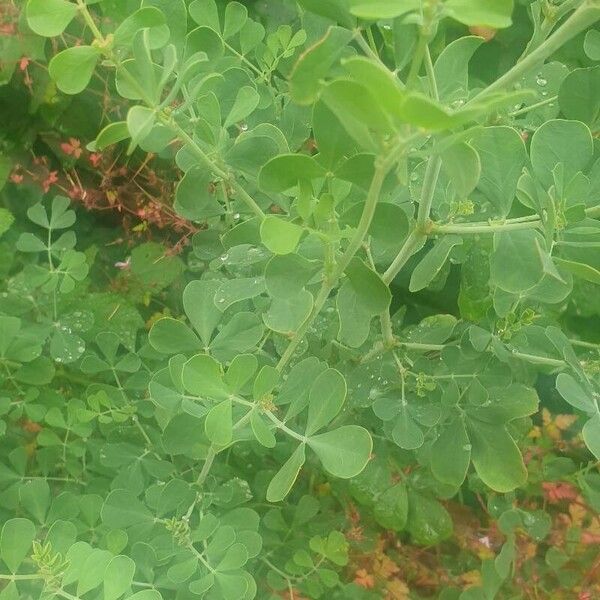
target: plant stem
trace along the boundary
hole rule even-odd
[[[495,223],[481,224],[460,224],[438,225],[432,224],[429,231],[434,234],[487,234],[499,231],[505,231],[531,229],[543,226],[540,219],[536,221],[512,223],[508,222],[493,224]]]
[[[84,1],[85,0],[76,0],[79,9],[86,23],[92,32],[95,38],[100,42],[104,42],[104,38],[92,17]]]
[[[401,249],[391,264],[382,276],[382,280],[389,285],[413,254],[422,247],[426,239],[426,235],[413,230],[407,238]]]
[[[531,363],[556,367],[563,367],[566,365],[565,361],[558,359],[554,359],[546,357],[524,353],[519,352],[513,350],[511,354],[514,357]]]
[[[564,23],[539,46],[521,61],[515,65],[506,73],[471,99],[466,106],[474,102],[480,102],[485,98],[496,93],[504,91],[521,79],[524,75],[544,62],[547,58],[578,34],[600,19],[600,3],[596,0],[586,0]]]
[[[217,453],[211,445],[208,451],[204,464],[200,473],[196,481],[197,486],[202,486],[206,479],[211,468]]]
[[[194,155],[209,169],[217,176],[228,182],[248,206],[255,215],[262,219],[266,215],[254,200],[244,189],[240,184],[236,181],[225,171],[215,164],[186,131],[173,119],[163,118],[164,124],[173,130],[181,140],[185,142]]]
[[[361,247],[366,236],[374,214],[384,180],[392,165],[395,160],[395,153],[391,151],[388,159],[378,163],[373,177],[359,224],[344,253],[339,260],[333,273],[329,279],[324,279],[322,286],[316,299],[312,310],[309,316],[295,333],[276,366],[277,370],[282,371],[292,357],[297,347],[306,334],[327,300],[331,292],[356,253]]]
[[[437,84],[435,76],[434,68],[429,47],[427,44],[425,51],[425,66],[430,89],[430,94],[434,99],[439,100],[439,96]]]
[[[428,40],[423,31],[421,31],[416,49],[414,53],[406,83],[407,88],[413,88],[417,80],[426,52]]]
[[[266,410],[264,412],[269,419],[280,429],[291,437],[301,442],[302,443],[306,443],[306,437],[287,427],[284,422],[279,419],[270,411]]]
[[[421,199],[419,203],[417,218],[417,229],[423,229],[428,221],[435,191],[442,163],[440,156],[436,155],[429,158],[426,170],[421,195]]]
[[[522,108],[513,112],[509,113],[509,116],[513,117],[521,115],[541,107],[550,104],[554,102],[558,99],[558,95],[553,96],[536,103]]]

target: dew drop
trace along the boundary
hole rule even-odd
[[[543,87],[547,85],[547,80],[540,75],[542,74],[538,74],[536,81],[536,84],[541,87]]]

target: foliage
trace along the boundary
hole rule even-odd
[[[0,142],[2,292],[0,296],[0,521],[0,599],[29,598],[179,600],[427,598],[479,600],[498,598],[589,598],[600,593],[600,563],[593,548],[600,540],[600,363],[595,288],[600,282],[600,189],[598,0],[405,0],[281,0],[251,3],[209,0],[29,0],[0,6],[0,98],[4,117]]]

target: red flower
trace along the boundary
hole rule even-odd
[[[90,163],[95,167],[98,167],[102,159],[102,155],[99,153],[91,153],[88,158]]]
[[[42,182],[42,186],[45,193],[49,191],[51,185],[57,182],[58,182],[58,180],[57,171],[51,171],[46,179]]]
[[[570,483],[564,482],[543,482],[542,487],[544,494],[549,502],[553,504],[565,500],[571,501],[576,499],[578,495],[577,490]]]
[[[10,175],[10,179],[13,183],[18,184],[22,183],[24,178],[23,175],[17,173],[13,173]]]
[[[29,58],[28,58],[24,56],[24,57],[21,58],[19,64],[19,68],[21,71],[25,71],[30,62]]]
[[[83,151],[81,148],[81,144],[79,140],[71,137],[68,142],[64,142],[60,144],[61,150],[66,154],[72,156],[77,159],[81,156]]]

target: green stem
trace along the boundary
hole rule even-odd
[[[263,412],[277,427],[291,437],[301,442],[302,443],[306,443],[306,437],[287,427],[284,422],[277,418],[272,412],[267,410]]]
[[[86,23],[92,32],[94,38],[101,42],[105,41],[103,36],[92,17],[84,1],[85,0],[76,0],[79,9]]]
[[[406,83],[407,88],[413,88],[415,85],[425,56],[428,42],[427,36],[421,31],[416,49],[414,53]]]
[[[387,160],[378,162],[369,190],[361,218],[355,232],[342,256],[339,260],[330,279],[325,279],[309,316],[296,332],[281,357],[276,367],[279,371],[283,370],[292,357],[295,351],[324,305],[333,289],[356,253],[361,247],[367,234],[374,215],[381,190],[384,180],[395,159],[393,150]]]
[[[476,224],[471,225],[467,224],[458,224],[440,225],[432,224],[429,229],[430,233],[435,234],[480,234],[493,233],[499,231],[504,231],[532,229],[543,226],[540,219],[536,221],[511,223],[507,222],[502,223]]]
[[[514,117],[519,116],[546,105],[550,104],[558,100],[558,94],[536,103],[522,108],[513,112],[509,113],[509,116]]]
[[[511,354],[513,357],[535,364],[545,365],[555,367],[563,367],[566,365],[565,361],[558,359],[554,359],[546,357],[524,353],[513,350]]]
[[[425,50],[425,66],[430,89],[430,94],[434,99],[439,100],[439,96],[437,84],[434,69],[433,63],[431,57],[431,55],[428,44]]]
[[[417,228],[424,229],[429,217],[436,187],[442,163],[441,159],[438,155],[434,155],[429,159],[425,173],[422,191],[418,209],[417,220]]]
[[[208,451],[204,464],[200,473],[195,483],[199,486],[203,485],[208,475],[213,463],[217,453],[211,445]]]
[[[600,3],[596,0],[586,0],[564,23],[539,46],[521,61],[515,65],[506,73],[470,100],[466,106],[474,102],[479,102],[491,95],[505,90],[516,83],[526,74],[540,65],[567,42],[581,32],[600,19]]]
[[[254,200],[237,181],[233,180],[228,173],[215,164],[186,131],[173,119],[162,118],[163,123],[175,132],[178,137],[186,143],[192,153],[210,170],[217,176],[228,182],[234,190],[238,193],[242,200],[246,203],[253,213],[261,219],[265,218],[265,214]]]
[[[373,51],[373,50],[364,38],[362,34],[361,30],[357,29],[354,33],[355,34],[354,39],[367,56],[371,58],[381,64],[381,60],[378,54]]]
[[[391,264],[382,276],[382,280],[389,285],[408,261],[412,255],[422,247],[426,239],[426,235],[415,230],[413,230],[407,238],[401,249]]]

